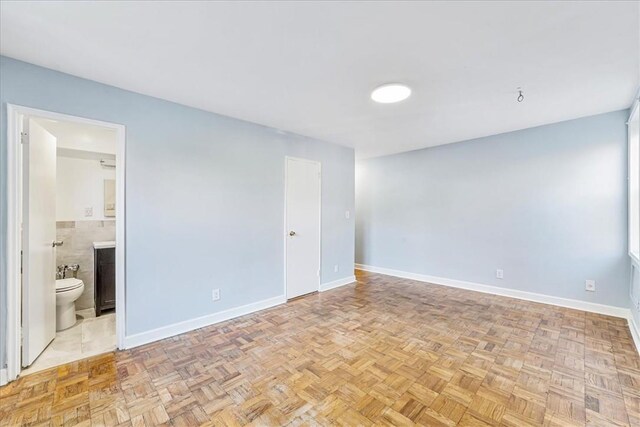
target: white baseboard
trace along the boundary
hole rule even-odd
[[[125,349],[131,348],[170,337],[234,318],[252,313],[279,305],[286,302],[286,297],[283,295],[277,297],[271,298],[220,312],[181,322],[125,337],[124,344]]]
[[[1,369],[0,370],[0,386],[6,385],[8,382],[8,380],[7,369],[5,368]]]
[[[355,276],[351,276],[340,279],[320,285],[319,290],[321,292],[327,291],[336,288],[350,284],[356,281],[356,280]]]
[[[355,264],[355,268],[360,270],[413,280],[423,282],[486,293],[552,305],[627,319],[629,327],[637,350],[640,354],[640,328],[635,321],[633,317],[630,309],[582,301],[511,289],[476,283],[414,273],[360,264]]]
[[[355,264],[356,269],[424,282],[498,295],[597,313],[624,318],[628,320],[630,330],[637,348],[640,353],[640,329],[634,320],[629,309],[575,300],[475,283],[413,273],[359,264]],[[124,349],[131,348],[194,330],[200,328],[286,303],[286,297],[283,295],[193,319],[166,326],[149,331],[125,337],[124,342]],[[319,290],[322,292],[355,282],[355,275],[321,285]],[[0,385],[6,384],[7,376],[7,370],[3,368],[0,372]]]
[[[559,306],[574,309],[629,319],[631,314],[629,309],[625,308],[606,305],[529,292],[464,281],[420,274],[401,271],[365,265],[360,264],[356,264],[354,268],[366,271],[419,281],[480,292],[510,297],[518,299]]]

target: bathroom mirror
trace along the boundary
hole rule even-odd
[[[104,179],[104,217],[115,217],[115,180],[111,179]]]

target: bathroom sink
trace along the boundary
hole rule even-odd
[[[94,249],[98,249],[115,248],[115,241],[102,241],[100,242],[93,242],[93,245]]]

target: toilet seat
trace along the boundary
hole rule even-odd
[[[69,278],[63,279],[56,280],[56,293],[69,291],[77,288],[83,285],[83,283],[81,280],[74,278]]]

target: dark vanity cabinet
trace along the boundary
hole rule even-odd
[[[99,249],[94,249],[94,280],[94,290],[95,308],[96,316],[100,316],[103,310],[115,309],[116,300],[115,281],[116,276],[115,255],[115,248],[101,248]]]

